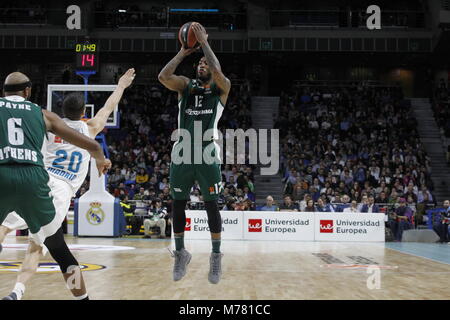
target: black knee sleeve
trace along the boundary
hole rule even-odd
[[[222,222],[221,217],[218,206],[217,201],[213,200],[214,201],[205,201],[205,207],[207,212],[208,218],[208,223],[210,230],[211,233],[221,233],[222,231]]]
[[[186,222],[185,207],[186,209],[187,200],[174,200],[173,203],[172,217],[173,217],[172,221],[174,234],[175,233],[184,233],[185,229]]]
[[[78,263],[70,251],[64,239],[62,228],[60,228],[55,234],[47,238],[44,242],[54,260],[57,262],[60,267],[62,273],[66,273],[68,268],[73,265],[78,266]]]

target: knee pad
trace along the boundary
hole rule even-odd
[[[184,233],[186,222],[185,207],[186,209],[187,200],[174,200],[173,203],[173,208],[172,212],[173,220],[172,218],[173,229],[174,233]]]
[[[218,206],[217,201],[213,200],[214,201],[206,201],[205,204],[205,208],[207,212],[208,218],[208,223],[210,230],[211,233],[221,233],[222,231],[222,222],[221,217]]]
[[[55,234],[47,238],[44,242],[54,260],[57,262],[60,267],[62,273],[66,273],[68,268],[73,265],[78,266],[79,264],[70,251],[65,242],[61,227]]]

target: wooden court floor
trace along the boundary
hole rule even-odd
[[[81,246],[82,250],[77,249],[73,251],[79,263],[100,270],[83,271],[91,299],[161,299],[166,300],[179,299],[234,299],[239,300],[256,299],[294,300],[311,299],[450,299],[450,264],[394,250],[383,243],[350,243],[262,241],[223,241],[223,280],[217,285],[210,284],[207,279],[209,263],[210,242],[206,240],[186,240],[186,247],[193,256],[187,275],[180,282],[172,282],[172,272],[173,260],[167,248],[173,246],[170,240],[83,238],[67,237],[68,244]],[[26,238],[8,236],[5,242],[5,248],[0,255],[0,295],[4,296],[9,293],[15,282],[16,275],[13,266],[24,258]],[[56,271],[52,273],[38,273],[28,284],[24,299],[72,299],[63,282],[61,274]],[[450,258],[450,245],[436,245],[432,249]],[[133,247],[131,250],[111,251],[99,250],[103,246]],[[368,273],[367,265],[375,265],[380,269]],[[372,285],[368,286],[368,280],[370,276],[380,282],[369,281]],[[47,256],[40,261],[53,261]]]

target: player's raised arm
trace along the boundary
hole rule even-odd
[[[99,173],[100,177],[102,173],[106,173],[107,170],[111,168],[111,163],[109,159],[105,159],[102,149],[98,143],[94,140],[80,133],[66,125],[65,123],[59,116],[52,112],[46,110],[42,110],[47,130],[52,132],[71,144],[75,145],[88,151],[95,160]]]
[[[117,105],[121,99],[125,89],[129,87],[133,81],[135,77],[135,70],[136,69],[132,68],[127,70],[125,74],[119,79],[117,87],[107,100],[105,104],[97,113],[94,118],[88,121],[87,123],[91,137],[95,137],[97,134],[103,130],[107,122],[108,118],[114,110]]]
[[[228,96],[231,86],[231,82],[222,72],[220,64],[217,58],[211,48],[208,42],[208,35],[206,31],[202,25],[198,23],[194,23],[192,27],[196,37],[201,46],[213,80],[222,92],[222,96]]]
[[[189,82],[188,77],[175,75],[174,73],[179,64],[184,60],[184,58],[193,52],[195,52],[199,48],[185,49],[182,47],[175,57],[162,69],[158,76],[158,80],[168,89],[180,93],[185,89]]]

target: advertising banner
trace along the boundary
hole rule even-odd
[[[385,241],[385,214],[381,213],[315,213],[315,241],[355,241],[372,242]]]
[[[287,240],[310,241],[314,241],[314,213],[308,212],[278,212],[256,211],[249,211],[244,213],[244,239],[265,240]]]
[[[184,232],[185,239],[211,239],[206,210],[186,210],[186,221],[185,234]],[[222,223],[222,239],[242,239],[243,219],[243,211],[221,211]]]

